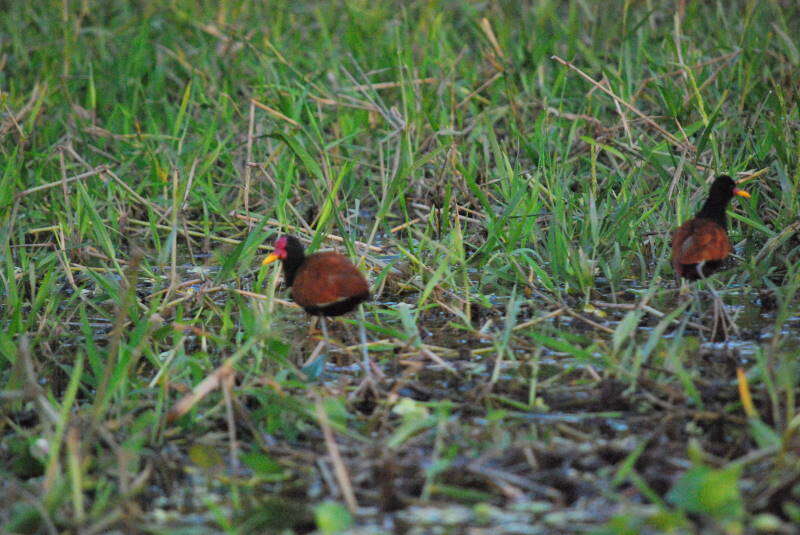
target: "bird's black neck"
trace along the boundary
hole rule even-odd
[[[702,208],[696,215],[697,218],[711,219],[727,230],[727,224],[726,209],[730,199],[723,200],[718,198],[710,197],[706,201]]]
[[[283,270],[285,283],[287,287],[291,287],[292,285],[298,269],[305,259],[304,255],[290,255],[282,261]]]
[[[285,240],[283,244],[285,252],[285,256],[282,261],[285,283],[287,287],[292,287],[297,271],[306,259],[304,248],[300,241],[295,236],[286,236],[281,239]]]

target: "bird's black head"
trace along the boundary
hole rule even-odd
[[[711,197],[722,200],[727,203],[734,195],[734,191],[736,188],[736,184],[730,176],[726,175],[720,175],[715,179],[710,188],[709,193],[709,197]]]
[[[734,180],[729,175],[720,175],[715,179],[710,188],[708,197],[700,212],[698,212],[697,217],[711,219],[726,227],[725,211],[728,204],[734,196],[751,197],[747,192],[736,187]]]
[[[286,285],[291,287],[297,270],[303,262],[305,258],[304,247],[295,236],[285,235],[278,238],[275,243],[273,252],[264,259],[261,265],[266,265],[278,260],[282,262]]]

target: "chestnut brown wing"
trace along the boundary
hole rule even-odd
[[[731,246],[725,229],[713,220],[696,218],[686,222],[676,230],[673,236],[672,249],[673,264],[695,264],[706,261],[720,261],[726,258],[731,252]]]
[[[323,307],[355,296],[368,294],[369,290],[366,279],[348,259],[342,255],[334,252],[323,252],[308,256],[296,274],[292,289],[293,300],[303,307]]]

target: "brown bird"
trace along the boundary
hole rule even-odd
[[[731,246],[727,233],[726,207],[734,196],[750,198],[750,194],[738,188],[730,176],[722,175],[717,177],[711,186],[707,200],[695,217],[682,224],[672,235],[672,263],[677,275],[690,280],[695,280],[708,276],[719,268],[722,262],[731,253]]]
[[[306,256],[302,244],[295,236],[282,236],[276,240],[274,251],[263,260],[263,266],[278,260],[282,262],[285,282],[292,290],[292,297],[305,311],[312,315],[325,316],[337,316],[352,311],[361,303],[369,299],[369,289],[366,279],[346,257],[336,252],[320,252]]]
[[[267,265],[277,260],[282,262],[285,284],[290,287],[294,301],[310,314],[320,316],[323,335],[327,344],[328,337],[325,317],[342,315],[353,310],[362,303],[370,298],[368,283],[362,273],[344,256],[335,252],[319,252],[306,256],[303,246],[295,236],[280,236],[275,242],[273,252],[263,260],[262,265]],[[371,373],[366,344],[366,337],[363,324],[359,324],[366,374]]]

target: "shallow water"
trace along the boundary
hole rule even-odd
[[[358,526],[349,533],[376,533],[395,528],[408,533],[457,533],[471,525],[495,533],[581,533],[611,517],[621,507],[608,491],[609,478],[641,442],[649,443],[636,467],[644,481],[662,495],[687,465],[686,441],[696,439],[706,451],[725,459],[745,453],[733,437],[741,436],[742,420],[728,409],[738,398],[733,368],[753,364],[763,352],[774,350],[776,312],[762,309],[760,294],[737,286],[720,292],[740,331],[724,342],[713,342],[690,325],[668,327],[634,382],[624,372],[637,348],[614,353],[612,331],[620,328],[630,309],[599,304],[636,305],[648,292],[633,279],[613,293],[599,280],[588,307],[576,297],[569,305],[579,317],[565,313],[514,331],[507,346],[502,345],[509,296],[486,295],[493,308],[481,310],[471,327],[439,306],[418,316],[418,340],[397,340],[386,332],[406,334],[398,316],[387,313],[401,303],[416,304],[416,293],[380,296],[368,306],[368,320],[387,330],[370,332],[371,356],[385,375],[377,399],[348,398],[363,377],[355,326],[335,319],[330,327],[333,340],[320,380],[285,389],[293,398],[307,403],[311,389],[318,387],[347,410],[347,425],[375,441],[366,445],[339,432],[337,439],[361,506]],[[215,415],[216,422],[196,421],[204,430],[197,436],[191,427],[166,440],[163,448],[148,455],[157,476],[140,498],[147,524],[212,532],[218,514],[234,515],[229,496],[232,484],[248,497],[253,507],[240,512],[244,523],[261,517],[260,500],[285,499],[276,508],[296,508],[299,527],[313,516],[310,504],[334,495],[337,487],[324,440],[313,422],[301,425],[290,439],[278,428],[267,431],[263,420],[256,421],[257,442],[251,434],[254,428],[236,425],[245,451],[259,451],[259,442],[290,475],[261,479],[250,467],[230,465],[227,426],[211,402],[198,411]],[[178,282],[198,280],[178,289],[173,297],[196,297],[197,302],[184,301],[186,323],[204,299],[224,308],[233,289],[252,290],[256,272],[225,284],[226,291],[204,294],[220,268],[183,262],[177,268]],[[301,366],[317,343],[309,338],[308,317],[298,310],[276,308],[271,330],[291,339],[288,358]],[[405,400],[423,417],[439,416],[388,450],[382,445],[399,435],[405,417],[393,411]],[[696,383],[700,403],[682,388],[666,352],[673,341],[681,345],[678,354]],[[69,355],[85,343],[81,321],[66,321],[58,352]],[[800,315],[792,315],[776,330],[781,348],[800,347]],[[196,466],[189,451],[201,439],[220,454],[220,464],[207,471]],[[141,300],[169,284],[169,268],[152,269],[157,278],[140,277],[137,293]],[[554,311],[532,298],[521,303],[516,326],[544,317]],[[104,345],[114,324],[107,316],[89,314],[88,327],[97,346]],[[268,412],[270,406],[252,396],[257,389],[269,390],[262,382],[236,394],[243,406],[254,405],[252,415]],[[680,304],[676,291],[654,295],[647,304],[665,315]],[[635,342],[645,344],[662,318],[645,313],[635,331]],[[526,332],[540,333],[590,353],[588,358],[575,356],[571,350],[536,343]],[[184,333],[185,366],[200,348],[201,337],[189,331]],[[694,296],[691,310],[710,310],[710,299],[702,292]],[[77,276],[86,293],[104,292],[90,277]],[[270,380],[282,371],[268,364],[257,372]],[[156,371],[144,364],[138,370],[147,382]],[[434,361],[419,348],[423,343],[445,363]],[[708,318],[694,312],[689,320],[707,325]],[[116,274],[101,274],[116,282]]]

